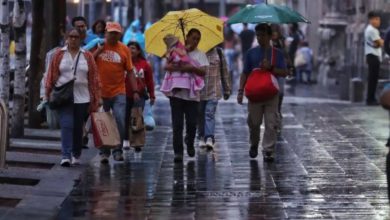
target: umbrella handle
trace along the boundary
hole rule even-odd
[[[186,39],[185,39],[184,24],[183,17],[182,19],[181,17],[179,20],[179,24],[183,35],[184,42],[184,44]]]

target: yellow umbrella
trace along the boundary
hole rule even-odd
[[[196,8],[180,11],[172,11],[167,13],[162,19],[155,23],[148,29],[145,32],[146,52],[154,54],[158,56],[163,56],[167,49],[162,38],[168,34],[173,34],[178,37],[179,37],[181,42],[184,42],[185,36],[190,29],[197,28],[201,33],[201,39],[197,48],[205,52],[224,41],[223,40],[223,21],[215,17],[209,15],[197,9]]]

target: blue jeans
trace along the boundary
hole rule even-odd
[[[200,103],[199,122],[198,120],[199,126],[199,137],[204,137],[205,142],[210,136],[213,140],[214,143],[215,139],[214,141],[215,127],[215,115],[218,103],[218,100],[209,100],[205,101],[201,101]]]
[[[84,121],[88,116],[88,111],[89,103],[85,103],[81,104],[70,104],[58,109],[60,126],[61,128],[61,135],[62,157],[64,159],[70,159],[72,155],[77,158],[81,157],[82,145],[82,141]]]
[[[119,142],[121,143],[117,148],[113,150],[113,154],[122,153],[122,150],[123,140],[125,136],[125,125],[126,103],[126,95],[122,94],[120,94],[116,96],[111,98],[103,98],[103,105],[104,111],[108,112],[108,111],[112,110],[112,112],[117,124],[120,136],[121,141]],[[106,148],[102,148],[100,151],[101,156],[103,154],[107,156],[111,155],[111,150]]]

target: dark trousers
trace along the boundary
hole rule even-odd
[[[375,97],[378,80],[379,76],[380,66],[380,61],[378,56],[371,54],[366,55],[366,57],[368,65],[368,72],[369,70],[368,76],[368,80],[367,95],[366,100],[367,102],[371,102],[376,101],[376,97]]]
[[[185,117],[186,125],[186,131],[185,142],[187,146],[194,146],[195,137],[196,133],[197,122],[198,108],[199,102],[185,100],[173,97],[170,97],[171,114],[173,134],[173,146],[175,154],[183,155],[183,139],[184,119]]]

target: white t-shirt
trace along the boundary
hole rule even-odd
[[[88,86],[88,70],[89,70],[87,62],[83,53],[86,51],[81,50],[81,52],[77,66],[76,73],[74,77],[74,67],[75,69],[77,55],[73,58],[67,49],[67,45],[60,50],[66,50],[60,64],[59,68],[60,72],[60,76],[55,85],[57,87],[63,85],[73,79],[76,78],[74,85],[74,103],[86,103],[90,102],[90,96]]]
[[[374,46],[374,42],[377,40],[381,39],[379,30],[371,25],[370,23],[366,28],[364,32],[365,45],[364,46],[365,55],[372,54],[376,56],[378,56],[379,60],[382,61],[382,51],[381,47],[375,48]]]
[[[198,62],[200,66],[200,68],[205,68],[210,65],[207,57],[205,53],[197,49],[194,50],[188,53],[189,57],[194,60]],[[200,101],[200,92],[199,95],[197,97],[191,98],[190,99],[189,90],[185,89],[182,89],[173,95],[173,97],[191,101]]]

